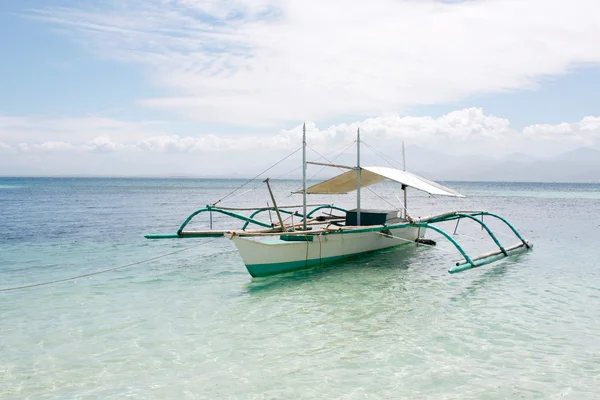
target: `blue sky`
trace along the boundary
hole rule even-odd
[[[578,121],[587,116],[599,114],[600,106],[600,68],[596,66],[577,67],[566,73],[554,76],[540,78],[538,84],[533,88],[513,91],[506,93],[495,93],[470,97],[464,100],[451,103],[427,106],[415,107],[411,114],[418,115],[429,115],[438,116],[454,110],[470,107],[481,107],[488,113],[509,119],[513,128],[522,129],[528,125],[541,124],[559,124],[563,122]]]
[[[44,1],[28,1],[24,2],[5,2],[0,5],[0,35],[11,40],[0,40],[0,50],[6,62],[0,63],[0,74],[4,77],[0,82],[0,109],[3,114],[25,115],[30,114],[51,116],[81,114],[107,115],[134,118],[147,118],[156,114],[156,110],[150,111],[135,104],[137,99],[165,94],[164,90],[151,83],[151,72],[143,66],[108,59],[86,49],[85,45],[69,38],[69,33],[47,22],[31,19],[29,12],[33,9],[43,9],[48,3]],[[600,67],[593,65],[583,66],[574,66],[567,72],[552,76],[537,77],[537,85],[531,88],[471,96],[454,102],[445,102],[441,104],[412,106],[407,112],[416,116],[439,116],[458,109],[481,106],[487,113],[509,119],[514,128],[519,129],[532,124],[555,124],[567,121],[578,121],[585,116],[597,114],[600,109]],[[205,124],[207,130],[247,131],[237,125],[219,124]],[[330,118],[324,124],[335,124],[345,122],[342,118]],[[74,1],[59,1],[54,3],[69,5],[83,3]],[[159,115],[162,119],[169,118],[167,113]]]
[[[31,114],[52,116],[61,115],[73,115],[89,113],[116,113],[121,112],[135,117],[135,112],[140,112],[139,107],[134,106],[137,98],[158,93],[150,84],[144,70],[137,65],[116,62],[89,51],[85,45],[70,37],[69,32],[61,31],[59,26],[30,18],[30,9],[43,8],[47,1],[28,1],[18,6],[20,2],[3,2],[0,6],[0,33],[5,40],[0,41],[0,50],[5,61],[0,64],[0,74],[4,77],[0,82],[0,91],[5,94],[0,97],[0,109],[5,114],[13,114],[22,115]]]
[[[591,0],[559,1],[480,0],[457,2],[375,0],[370,4],[356,1],[230,0],[219,2],[196,0],[28,1],[0,3],[0,112],[0,146],[6,170],[21,171],[26,163],[47,163],[65,172],[65,158],[84,171],[105,168],[101,161],[86,167],[87,154],[113,152],[115,160],[140,157],[140,166],[174,151],[190,157],[199,152],[206,158],[241,157],[248,162],[266,146],[274,156],[294,148],[302,121],[309,121],[315,140],[324,150],[344,139],[351,138],[356,125],[371,127],[372,136],[395,143],[400,139],[419,145],[426,142],[436,150],[459,149],[461,153],[498,153],[527,152],[540,157],[583,146],[597,148],[600,143],[600,47],[600,5]],[[265,143],[243,155],[242,143]]]

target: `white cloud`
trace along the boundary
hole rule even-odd
[[[202,152],[206,153],[215,152],[248,152],[260,149],[287,149],[289,144],[286,140],[283,144],[277,137],[247,135],[241,136],[217,136],[213,134],[208,134],[197,137],[181,137],[177,135],[168,135],[152,137],[139,142],[135,145],[140,149],[154,152],[175,153],[182,152],[187,153]]]
[[[155,152],[170,152],[174,153],[181,152],[188,152],[186,153],[205,151],[218,151],[227,146],[228,139],[224,138],[220,139],[218,137],[209,134],[199,138],[191,137],[181,137],[177,135],[163,136],[158,136],[146,139],[137,144],[138,147],[143,150]],[[233,148],[229,146],[229,150],[233,150]]]
[[[167,0],[122,0],[108,3],[104,9],[47,7],[31,15],[60,25],[90,48],[117,59],[142,63],[150,68],[156,83],[169,90],[172,96],[141,99],[140,103],[148,107],[170,110],[197,120],[241,125],[274,126],[296,122],[300,119],[317,120],[375,115],[402,110],[409,106],[454,101],[478,94],[534,87],[539,77],[564,73],[574,65],[600,62],[597,40],[600,35],[600,3],[596,0],[502,0],[485,0],[445,3],[428,0],[321,1],[317,0]]]
[[[73,144],[64,142],[51,141],[49,142],[45,142],[41,144],[37,145],[32,145],[33,149],[41,151],[65,151],[74,150],[77,148]]]
[[[0,141],[0,151],[8,151],[12,150],[12,146],[11,146],[8,144]]]
[[[585,146],[597,146],[600,142],[600,117],[588,117],[583,118],[579,123],[562,123],[553,125],[549,124],[539,124],[526,127],[523,131],[524,135],[536,139],[556,143],[562,146],[570,146],[574,145]]]
[[[209,133],[195,136],[160,133],[140,138],[126,135],[136,122],[120,123],[116,119],[110,126],[122,127],[123,133],[117,127],[108,135],[101,135],[85,141],[43,140],[8,143],[0,141],[0,174],[65,174],[119,175],[174,174],[237,176],[245,177],[258,173],[301,146],[302,125],[269,134],[218,135]],[[461,157],[466,161],[483,156],[492,159],[512,153],[523,153],[535,156],[550,156],[583,146],[600,147],[600,117],[586,117],[579,122],[571,123],[531,125],[522,131],[511,130],[509,120],[484,113],[482,109],[470,108],[452,112],[438,118],[428,117],[401,117],[396,114],[385,114],[379,117],[321,128],[313,122],[307,122],[307,144],[321,154],[329,154],[333,158],[341,148],[349,151],[335,162],[354,164],[354,143],[357,127],[361,128],[361,138],[366,144],[363,154],[367,164],[383,162],[370,151],[371,146],[396,159],[400,159],[402,140],[410,148],[415,145],[444,154]],[[299,167],[298,154],[273,173],[272,178]],[[441,168],[437,159],[415,160],[409,149],[408,157],[411,165],[418,164]],[[14,117],[25,126],[45,126],[45,120]],[[309,159],[316,161],[319,157],[309,150]]]
[[[581,131],[585,131],[592,132],[596,134],[600,133],[600,117],[594,117],[588,116],[583,118],[581,122],[579,124],[579,128]]]
[[[480,108],[469,108],[451,112],[438,118],[427,116],[421,117],[401,116],[391,113],[350,123],[344,123],[322,128],[313,122],[306,123],[308,145],[320,152],[327,152],[353,142],[360,126],[362,140],[378,147],[398,150],[403,140],[409,145],[420,145],[438,151],[465,153],[487,153],[500,154],[519,151],[536,150],[536,144],[544,143],[556,146],[555,152],[584,144],[592,146],[600,145],[600,117],[586,117],[577,123],[541,124],[528,126],[519,132],[510,128],[510,122],[506,119],[486,114]],[[77,118],[59,124],[54,120],[46,121],[36,118],[31,121],[25,117],[4,117],[4,121],[9,120],[19,121],[29,136],[38,140],[16,142],[12,145],[0,141],[0,149],[15,149],[21,152],[63,152],[67,151],[104,153],[109,152],[186,153],[245,153],[252,155],[295,150],[300,147],[302,135],[302,124],[270,134],[215,135],[210,133],[194,136],[184,136],[158,132],[145,133],[142,138],[129,134],[141,123],[111,120],[109,134],[103,134],[82,142],[77,135],[71,141],[59,140],[43,140],[44,136],[69,137],[73,126],[77,126]],[[61,132],[57,127],[62,125],[67,133]],[[53,126],[52,130],[42,130],[48,126]],[[4,129],[0,121],[0,132]]]
[[[573,125],[566,123],[561,123],[556,125],[548,124],[538,124],[529,126],[523,129],[523,134],[535,137],[543,137],[549,139],[557,137],[562,137],[571,135],[573,131]]]
[[[131,148],[131,146],[126,144],[120,143],[113,141],[110,137],[106,136],[102,136],[95,138],[79,148],[85,151],[98,152],[102,153],[105,152],[112,152]]]
[[[26,143],[18,143],[20,144],[16,145],[17,150],[23,153],[27,153],[31,151],[31,147]]]
[[[0,139],[6,143],[37,142],[61,142],[82,143],[98,137],[111,136],[122,141],[130,141],[155,135],[161,131],[162,123],[157,121],[138,121],[134,122],[100,117],[70,117],[60,118],[24,117],[6,116],[0,115]]]

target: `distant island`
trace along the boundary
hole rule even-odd
[[[550,157],[537,157],[523,153],[513,153],[505,156],[495,157],[476,155],[453,155],[428,149],[420,146],[409,146],[406,151],[407,157],[407,169],[417,173],[435,181],[517,182],[567,182],[600,183],[600,150],[584,147],[569,151]],[[88,177],[97,178],[104,177],[127,178],[218,179],[249,179],[260,171],[260,165],[237,170],[234,164],[224,165],[208,170],[194,167],[191,172],[186,172],[186,168],[176,164],[169,164],[170,159],[160,165],[160,171],[143,171],[132,168],[131,164],[120,167],[117,162],[111,165],[112,169],[106,172],[92,173],[84,170],[79,173],[73,173],[71,168],[65,167],[61,169],[52,170],[26,163],[14,165],[0,165],[0,176],[7,177]],[[284,179],[299,179],[301,175],[295,164],[296,160],[290,160],[291,164],[285,167],[296,171],[282,177]],[[385,165],[380,158],[365,158],[364,165]],[[354,162],[354,155],[340,162],[351,166]],[[323,178],[335,172],[331,170],[322,172],[317,178]],[[396,167],[400,167],[400,157],[396,157]],[[122,170],[122,173],[114,173],[113,170]],[[89,170],[101,171],[100,167]],[[281,175],[281,170],[273,176]]]

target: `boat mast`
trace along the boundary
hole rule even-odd
[[[360,219],[360,201],[361,195],[360,191],[361,185],[360,179],[361,180],[360,154],[360,128],[357,128],[357,226],[361,226]]]
[[[306,231],[307,227],[306,217],[307,213],[307,204],[306,181],[306,171],[307,167],[306,158],[306,127],[304,122],[303,127],[302,153],[303,157],[302,165],[303,177],[303,230]]]
[[[403,211],[405,219],[407,216],[407,187],[403,183],[402,187],[404,200],[404,209]],[[404,141],[402,141],[402,153],[403,167],[403,171],[406,171],[406,165],[405,150]]]

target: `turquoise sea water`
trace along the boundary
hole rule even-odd
[[[411,193],[408,206],[415,217],[456,209],[484,209],[506,216],[536,248],[531,252],[462,274],[450,275],[445,271],[460,258],[450,245],[439,238],[437,248],[406,246],[320,268],[269,278],[251,279],[232,244],[226,238],[149,241],[142,238],[145,233],[173,233],[189,213],[224,196],[243,182],[225,180],[0,178],[0,289],[60,279],[119,266],[182,249],[176,254],[113,272],[30,289],[0,292],[0,399],[183,399],[187,398],[280,399],[351,399],[376,398],[425,399],[599,399],[600,367],[600,184],[453,183],[467,199],[434,199]],[[477,226],[462,221],[456,236],[473,255],[494,249],[493,244]],[[269,197],[263,185],[250,184],[234,194],[229,206],[263,206]],[[399,204],[390,186],[381,183],[376,189],[381,197],[364,190],[363,207],[388,207]],[[288,194],[299,186],[295,181],[272,181],[280,205],[299,204],[301,198]],[[516,242],[502,226],[491,223],[506,246]],[[337,205],[353,206],[353,195],[333,198]],[[215,227],[229,227],[223,217],[215,216]],[[330,202],[332,198],[310,198],[313,203]],[[195,226],[206,226],[209,220],[201,218]],[[443,226],[452,233],[454,223]]]

